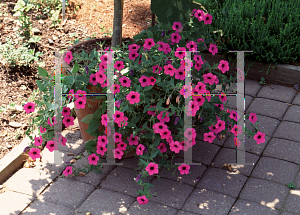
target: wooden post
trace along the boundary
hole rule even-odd
[[[156,14],[152,13],[152,27],[156,26],[155,25],[155,15]]]
[[[122,39],[122,30],[123,12],[123,0],[114,0],[114,10],[113,27],[112,45],[112,47],[116,47],[116,45],[121,45]]]

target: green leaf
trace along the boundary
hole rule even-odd
[[[94,114],[89,114],[85,116],[81,121],[82,122],[89,124],[90,122],[93,118]]]
[[[77,73],[79,70],[79,66],[77,62],[75,62],[75,64],[72,70],[72,73]]]
[[[93,119],[98,120],[100,120],[101,116],[101,113],[102,109],[100,106],[93,115]]]
[[[139,116],[137,117],[136,117],[130,121],[130,122],[135,124],[139,121],[141,117]]]
[[[145,88],[144,86],[144,91],[148,91],[152,89],[154,87],[152,86],[146,86]]]
[[[163,120],[166,115],[167,113],[165,110],[162,115],[162,118]]]
[[[87,130],[85,131],[89,133],[90,132],[96,131],[98,128],[100,124],[101,123],[97,120],[92,119],[89,124],[89,126]]]
[[[85,150],[90,151],[94,149],[96,149],[94,148],[98,145],[97,144],[95,140],[91,140],[87,141],[85,145],[84,144]]]
[[[46,102],[45,102],[48,109],[53,110],[55,109],[55,104],[50,103]]]
[[[140,158],[141,163],[145,166],[149,165],[148,164],[145,160],[141,159]]]
[[[156,147],[160,144],[160,140],[162,139],[158,139],[153,142],[153,146]]]
[[[45,92],[46,90],[46,89],[43,84],[40,80],[35,81],[37,82],[38,88],[41,90],[39,91]]]
[[[138,132],[142,130],[141,128],[137,128],[139,129],[135,129],[133,132],[133,137],[135,137],[136,136]]]
[[[74,75],[70,76],[65,77],[64,82],[63,80],[63,84],[68,85],[72,85],[74,82]]]
[[[152,159],[156,157],[158,153],[159,149],[158,150],[157,147],[155,152],[151,154],[150,158],[152,158]]]
[[[40,76],[45,77],[49,77],[49,76],[48,72],[44,69],[38,66],[38,72]]]
[[[153,38],[153,34],[152,31],[148,30],[148,38]]]
[[[30,38],[28,42],[29,43],[35,43],[41,40],[43,38],[38,36],[34,36]]]

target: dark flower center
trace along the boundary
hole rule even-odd
[[[258,138],[259,139],[262,137],[259,135]]]
[[[175,34],[174,39],[177,39],[177,36]]]
[[[118,114],[115,116],[118,118],[120,118],[120,115]]]
[[[150,170],[154,170],[154,167],[150,167]]]
[[[179,52],[180,56],[182,53],[180,50]]]
[[[134,99],[135,97],[135,95],[131,95],[133,96],[130,98]]]
[[[147,80],[145,79],[143,79],[143,82],[147,82]]]
[[[120,67],[121,65],[122,64],[117,64],[117,67]]]
[[[187,168],[185,167],[181,168],[184,170]]]
[[[130,139],[133,141],[136,139],[134,138]]]
[[[32,107],[33,106],[28,106],[28,109],[31,109]]]
[[[67,119],[67,122],[70,122],[70,119]]]
[[[93,157],[92,160],[95,160],[95,157]]]
[[[160,125],[159,128],[162,129],[164,127]]]
[[[35,152],[33,152],[33,154],[38,154]]]
[[[95,77],[92,78],[94,82],[96,79]]]
[[[54,145],[55,144],[50,144],[50,147],[53,147]]]
[[[180,75],[184,74],[182,73],[184,72],[179,72]]]
[[[79,100],[79,104],[82,104],[81,100],[80,102]]]

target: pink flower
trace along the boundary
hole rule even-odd
[[[88,160],[89,160],[89,164],[92,165],[97,165],[97,160],[98,162],[99,158],[94,152],[93,154],[89,155]]]
[[[221,95],[217,96],[220,98],[221,102],[223,102],[223,103],[227,101],[227,98],[225,93],[221,92]]]
[[[143,75],[139,78],[139,82],[140,82],[142,87],[145,87],[150,85],[149,78],[147,76]]]
[[[66,178],[69,174],[70,175],[73,173],[72,168],[72,166],[70,166],[66,167],[66,168],[63,172],[63,173],[65,176]]]
[[[203,75],[205,85],[207,83],[211,85],[213,85],[215,80],[216,76],[211,73],[208,73]]]
[[[37,137],[33,138],[35,139],[34,145],[39,146],[43,143],[43,141],[42,136]]]
[[[210,53],[211,51],[212,55],[215,55],[218,51],[218,49],[216,45],[214,44],[210,44],[209,51]]]
[[[162,129],[160,133],[162,139],[166,139],[169,138],[170,134],[171,136],[171,131],[167,129]]]
[[[97,154],[101,154],[103,157],[104,155],[107,150],[107,148],[105,146],[101,145],[97,145],[96,148],[97,148],[96,151]]]
[[[177,47],[177,48],[174,55],[180,59],[183,59],[186,55],[186,49],[183,47]]]
[[[99,71],[95,73],[96,77],[96,81],[100,84],[103,84],[104,82],[107,78],[107,76],[101,71]]]
[[[219,120],[218,120],[216,125],[214,126],[220,131],[218,132],[225,130],[225,121]]]
[[[212,16],[210,14],[206,14],[205,13],[204,18],[203,20],[205,25],[213,23],[212,22]]]
[[[179,170],[181,175],[185,174],[189,174],[189,172],[190,166],[185,164],[184,162],[183,164],[182,164],[178,167],[178,171]]]
[[[149,85],[150,87],[150,85],[154,86],[156,82],[156,80],[152,75],[149,79],[148,77]]]
[[[99,71],[104,73],[105,71],[106,73],[105,69],[107,69],[107,63],[105,62],[101,62],[99,65]],[[110,64],[110,63],[109,62],[109,64]]]
[[[37,104],[30,102],[28,102],[28,103],[24,105],[24,109],[26,113],[34,112],[35,108],[35,105]]]
[[[122,134],[121,134],[117,132],[116,131],[114,137],[115,139],[115,143],[122,142]]]
[[[126,139],[129,141],[129,145],[138,145],[138,136],[133,137],[133,134],[131,134],[129,138]]]
[[[31,148],[28,154],[32,159],[32,160],[36,160],[36,158],[41,158],[40,151],[40,149],[36,148]]]
[[[129,102],[130,104],[139,103],[140,101],[140,94],[137,92],[131,91],[127,96],[126,98]]]
[[[48,118],[47,124],[51,126],[53,126],[59,122],[56,121],[56,117],[54,117],[56,116],[52,117],[52,121],[53,125],[52,123],[51,125],[50,118]]]
[[[131,60],[135,60],[139,55],[137,52],[133,51],[129,52],[129,59]]]
[[[181,31],[182,29],[182,24],[179,22],[174,22],[172,28],[174,30],[177,32]]]
[[[97,86],[97,82],[98,83],[96,79],[96,75],[95,74],[91,74],[89,80],[89,82],[95,86],[96,84]]]
[[[107,137],[104,135],[100,136],[98,136],[97,140],[98,138],[97,145],[103,146],[106,146],[108,142]]]
[[[155,42],[154,42],[153,38],[149,38],[147,39],[146,39],[143,47],[146,49],[150,50],[151,48],[151,47],[155,46]]]
[[[145,146],[141,144],[139,144],[136,149],[136,154],[139,155],[143,155],[143,152],[145,148]]]
[[[66,53],[65,59],[64,59],[67,64],[70,64],[70,61],[73,59],[72,52],[70,51]]]
[[[114,157],[116,158],[121,159],[124,153],[120,148],[116,148],[113,152],[114,152]]]
[[[186,44],[186,46],[189,50],[189,51],[193,52],[191,51],[197,51],[197,45],[194,41],[190,41],[190,42]]]
[[[258,131],[256,135],[254,136],[254,140],[258,141],[257,142],[257,144],[264,143],[265,141],[265,134],[259,131]]]
[[[44,133],[48,130],[45,128],[40,127],[40,133]]]
[[[135,51],[136,53],[140,47],[140,46],[136,44],[132,44],[128,46],[129,52]]]
[[[204,16],[204,11],[203,11],[199,9],[195,11],[197,12],[194,13],[194,15],[199,21],[202,21]]]
[[[148,203],[148,200],[145,195],[144,196],[138,197],[137,196],[137,201],[138,201],[140,205],[144,205]]]
[[[103,126],[107,126],[107,124],[109,120],[107,117],[107,114],[105,114],[101,116],[101,120],[102,118],[101,123]]]
[[[114,118],[114,122],[118,123],[122,121],[123,121],[124,113],[122,112],[117,110],[116,112],[115,110],[115,113],[112,118]]]
[[[164,124],[164,122],[160,122],[162,121],[159,122],[154,124],[153,127],[155,133],[159,133],[163,131],[165,129],[167,129],[167,125]]]
[[[161,122],[169,122],[170,120],[170,118],[168,116],[169,112],[168,111],[163,119],[162,116],[164,112],[163,110],[162,112],[159,112],[161,113],[157,115],[158,120]]]
[[[187,128],[185,132],[184,131],[184,136],[187,137],[188,140],[193,140],[191,139],[196,138],[197,135],[195,129],[193,128]]]
[[[163,68],[158,65],[156,65],[152,67],[153,71],[153,73],[155,73],[160,74],[160,73],[162,69]],[[158,71],[157,72],[157,70],[158,70]]]
[[[81,98],[82,98],[86,99],[86,95],[87,93],[86,92],[82,90],[78,90],[75,95],[75,97],[76,99]]]
[[[179,42],[181,39],[181,37],[179,33],[177,32],[173,33],[171,35],[171,41],[174,43],[179,43]]]
[[[164,143],[160,143],[159,146],[155,147],[159,149],[162,154],[167,151],[166,145]]]
[[[164,73],[171,76],[174,76],[174,74],[176,71],[176,70],[171,64],[167,64],[169,65],[164,66]]]
[[[51,152],[53,152],[53,151],[58,149],[57,142],[55,141],[51,140],[47,142],[46,148]]]
[[[184,69],[180,69],[179,67],[179,69],[175,71],[175,79],[182,80],[186,79],[185,78],[185,73]]]
[[[114,68],[118,70],[119,71],[120,71],[125,68],[124,65],[123,61],[116,61],[114,65]]]
[[[198,111],[200,107],[199,108],[198,102],[194,101],[190,101],[188,105],[188,109],[187,114],[189,116],[196,116],[196,112]]]
[[[215,136],[213,132],[208,132],[210,133],[205,133],[204,136],[204,141],[211,143],[212,143],[216,136]]]
[[[256,113],[250,113],[249,119],[254,125],[257,120]]]
[[[226,73],[224,72],[229,71],[229,63],[227,61],[221,60],[219,66],[218,64],[218,68],[223,72],[221,73]]]
[[[72,89],[69,91],[68,98],[69,100],[73,98],[74,94],[74,89]]]
[[[64,117],[70,115],[71,111],[70,113],[70,108],[68,107],[63,107],[62,113],[62,117],[63,115]]]
[[[237,147],[238,149],[241,144],[240,140],[236,137],[234,137],[234,142]]]
[[[176,152],[174,153],[179,153],[180,151],[181,149],[182,151],[182,145],[178,142],[180,141],[174,141],[170,143],[170,150]]]
[[[151,162],[151,164],[150,162],[146,168],[145,167],[146,171],[150,174],[148,175],[158,174],[158,164],[154,163]]]
[[[68,127],[72,125],[74,125],[74,117],[70,116],[65,116],[62,122],[64,123],[66,127]]]
[[[236,121],[241,118],[237,112],[235,111],[231,111],[230,115],[229,116],[230,118],[235,120]]]
[[[236,136],[240,135],[241,133],[242,135],[242,126],[238,125],[234,125],[232,129],[229,131],[231,132]]]
[[[86,100],[82,98],[79,98],[75,101],[75,105],[77,109],[84,109],[85,108]]]
[[[126,150],[127,144],[123,142],[122,142],[117,145],[118,147],[119,148],[124,151]]]

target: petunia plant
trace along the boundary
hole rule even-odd
[[[212,17],[201,10],[194,10],[186,15],[190,17],[189,23],[174,22],[172,26],[166,26],[162,24],[149,28],[134,37],[136,41],[109,51],[115,51],[114,62],[109,52],[100,56],[99,69],[95,71],[91,70],[87,71],[89,83],[98,87],[102,87],[102,92],[107,92],[108,87],[114,93],[115,101],[115,113],[107,117],[107,104],[103,102],[101,108],[93,115],[89,117],[89,134],[95,137],[85,144],[90,167],[99,167],[99,155],[106,156],[109,142],[107,135],[111,135],[111,130],[108,125],[110,116],[114,121],[115,131],[113,135],[116,146],[113,152],[115,159],[121,159],[125,153],[134,151],[139,160],[138,166],[139,174],[134,180],[144,188],[138,191],[137,201],[141,204],[147,204],[152,195],[148,189],[154,185],[142,181],[147,176],[158,176],[162,167],[173,168],[179,171],[181,175],[189,174],[190,165],[184,163],[180,165],[173,165],[173,158],[181,151],[187,151],[196,144],[197,129],[204,129],[204,141],[212,143],[216,137],[220,138],[227,133],[234,136],[234,143],[238,148],[241,144],[237,137],[244,131],[259,144],[265,142],[265,134],[257,130],[257,120],[255,112],[245,116],[255,127],[255,133],[236,124],[240,117],[236,111],[225,110],[224,104],[227,100],[225,85],[221,86],[223,90],[222,95],[212,96],[218,84],[229,83],[237,79],[230,76],[229,81],[225,74],[229,69],[228,61],[223,61],[211,67],[204,59],[202,51],[207,50],[214,55],[218,52],[218,48],[214,43],[208,26],[212,21]],[[70,95],[66,102],[72,97],[77,108],[84,108],[86,104],[86,81],[79,90],[74,87],[71,82],[63,81]],[[200,37],[195,39],[192,33],[193,22],[201,22],[203,27],[199,32]],[[64,107],[62,111],[66,126],[72,124],[73,119],[70,115],[70,109]],[[113,84],[107,80],[107,67],[113,63],[115,78]],[[184,113],[194,118],[192,128],[184,129]],[[73,71],[77,71],[76,57],[73,58],[72,53],[68,53],[65,59],[66,63],[74,62]],[[66,176],[78,171],[71,164],[62,172]],[[190,68],[192,76],[191,82],[185,87],[186,68]],[[37,158],[39,153],[35,144],[30,150],[30,157]],[[53,148],[58,140],[48,140],[49,150]],[[107,128],[100,133],[97,128],[100,123]],[[191,96],[191,100],[185,108],[185,100]],[[55,123],[55,118],[49,118],[49,124]],[[191,59],[186,58],[188,50],[191,54]],[[37,139],[36,143],[39,144],[43,140]],[[77,80],[75,75],[72,80]],[[61,141],[65,141],[63,136]]]

